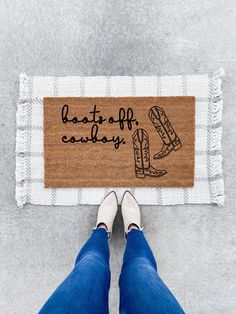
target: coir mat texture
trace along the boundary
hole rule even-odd
[[[192,187],[194,182],[195,130],[195,97],[186,96],[184,97],[55,97],[44,98],[44,145],[45,187],[63,188],[68,187],[152,187],[156,186],[165,187]]]

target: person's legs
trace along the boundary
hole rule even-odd
[[[120,288],[120,313],[125,314],[165,314],[184,313],[184,312],[173,295],[160,278],[157,272],[157,266],[152,252],[146,240],[142,231],[132,229],[127,236],[127,244],[124,256],[124,260],[121,274],[119,282]]]
[[[122,203],[122,212],[127,239],[127,243],[123,261],[122,269],[119,281],[120,291],[120,314],[183,314],[184,312],[173,295],[160,278],[157,272],[157,265],[152,252],[148,244],[140,227],[140,212],[139,207],[134,198],[129,193],[124,196]]]
[[[108,239],[112,231],[113,222],[117,212],[117,201],[115,193],[111,192],[103,201],[99,207],[97,219],[96,228],[77,256],[74,269],[69,275],[55,291],[44,305],[38,314],[104,314],[109,313],[108,304],[108,296],[110,284],[109,252]]]
[[[85,244],[76,258],[75,267],[69,275],[54,292],[41,309],[39,313],[42,314],[72,314],[79,313],[83,314],[102,313],[100,314],[108,313],[108,296],[110,284],[109,254],[108,239],[108,232],[103,228],[99,228],[94,230],[90,238]]]

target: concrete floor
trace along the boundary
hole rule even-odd
[[[90,0],[70,1],[54,0],[28,1],[0,0],[0,152],[0,314],[35,314],[47,297],[71,269],[77,252],[88,236],[95,222],[97,207],[91,206],[65,207],[44,207],[27,205],[22,209],[17,208],[14,197],[15,187],[15,159],[14,155],[15,143],[15,115],[18,92],[18,74],[24,71],[31,75],[131,75],[192,74],[212,71],[223,65],[227,74],[223,82],[224,100],[224,129],[223,140],[226,195],[226,208],[218,208],[214,206],[196,206],[142,207],[142,216],[146,234],[158,261],[160,274],[175,294],[187,313],[198,314],[234,314],[236,306],[236,217],[235,213],[236,195],[236,160],[234,155],[236,148],[236,99],[235,95],[236,79],[235,52],[236,48],[235,27],[236,6],[233,0],[222,1],[218,0],[161,0],[157,1],[141,0],[106,0],[96,1]],[[118,313],[118,288],[117,283],[124,246],[121,217],[115,221],[114,235],[111,242],[111,257],[112,279],[110,298],[111,313]]]

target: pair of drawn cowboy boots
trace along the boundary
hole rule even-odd
[[[165,157],[169,154],[174,150],[176,151],[182,147],[181,141],[180,140],[173,128],[163,108],[157,107],[159,106],[155,106],[150,109],[149,113],[149,117],[153,124],[157,132],[163,141],[163,145],[161,150],[152,157],[155,159],[160,159]],[[166,174],[168,172],[165,170],[159,170],[152,167],[150,161],[149,138],[148,133],[143,129],[137,129],[133,135],[133,142],[135,165],[135,173],[138,178],[145,178],[146,176],[153,177],[160,177]]]

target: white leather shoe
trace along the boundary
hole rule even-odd
[[[117,213],[118,207],[118,203],[116,195],[114,191],[112,191],[106,196],[100,205],[98,211],[96,227],[97,228],[100,224],[104,224],[106,227],[109,234],[111,234],[114,220]]]
[[[123,218],[125,235],[129,230],[129,226],[133,224],[137,226],[141,231],[142,229],[140,225],[141,224],[140,219],[140,209],[138,204],[136,200],[129,191],[126,191],[123,196],[123,198],[121,204],[121,210]]]

